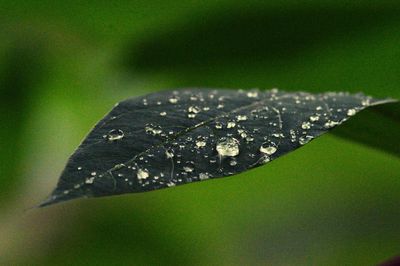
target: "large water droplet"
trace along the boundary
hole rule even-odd
[[[216,148],[217,151],[220,156],[237,156],[239,153],[239,142],[237,139],[233,138],[223,138],[217,143]]]
[[[112,130],[108,132],[108,134],[104,136],[108,141],[114,141],[122,139],[124,136],[124,132],[122,130],[118,129],[112,129]]]

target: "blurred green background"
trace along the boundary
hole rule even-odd
[[[400,160],[393,155],[327,134],[303,148],[267,165],[233,177],[147,193],[86,200],[78,200],[48,208],[27,210],[45,198],[55,185],[67,159],[90,129],[117,101],[134,96],[169,88],[200,87],[229,88],[267,88],[278,87],[286,90],[363,92],[378,97],[388,96],[400,99],[400,1],[250,1],[71,1],[0,1],[0,157],[0,265],[374,265],[400,253]]]

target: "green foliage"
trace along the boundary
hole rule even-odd
[[[375,97],[391,97],[400,99],[400,59],[400,23],[398,19],[400,4],[395,1],[323,1],[310,1],[302,6],[296,1],[250,1],[236,2],[226,1],[127,1],[123,3],[67,1],[0,1],[0,64],[1,138],[0,255],[0,264],[69,265],[131,264],[264,265],[308,265],[375,264],[399,253],[400,218],[399,201],[399,158],[391,154],[328,135],[269,165],[232,178],[183,186],[179,188],[129,196],[83,201],[47,209],[24,212],[18,211],[36,204],[53,186],[66,160],[87,132],[115,103],[125,98],[167,88],[188,87],[270,88],[275,87],[291,91],[362,91]],[[381,134],[387,137],[393,136],[393,123],[375,119]],[[398,138],[392,141],[398,145]]]

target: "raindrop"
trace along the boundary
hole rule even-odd
[[[247,92],[246,96],[250,98],[254,98],[258,97],[258,91],[251,91]]]
[[[108,134],[104,136],[108,141],[114,141],[122,139],[124,136],[124,132],[122,130],[118,129],[112,129],[112,130],[108,132]]]
[[[300,137],[299,139],[299,143],[300,145],[304,145],[311,141],[314,137],[312,136],[307,136],[305,137]]]
[[[191,171],[192,173],[194,169],[193,168],[193,167],[188,166],[184,166],[183,169],[184,171],[190,173]]]
[[[206,146],[206,141],[202,140],[198,140],[196,141],[196,145],[198,148],[202,148]]]
[[[147,133],[154,135],[157,135],[162,133],[162,131],[160,127],[159,126],[155,126],[151,124],[147,125],[145,127],[146,134]]]
[[[170,182],[166,184],[168,185],[166,186],[171,187],[176,186],[176,184],[172,182]]]
[[[89,177],[85,179],[85,183],[88,184],[93,184],[95,177]]]
[[[222,129],[223,126],[222,123],[218,122],[216,122],[215,127],[217,129]]]
[[[354,109],[350,109],[347,111],[347,115],[350,116],[354,116],[356,114],[356,110]]]
[[[236,123],[231,121],[227,123],[227,128],[234,128],[236,125]]]
[[[204,180],[209,178],[209,174],[207,173],[200,173],[199,175],[199,179],[202,180]]]
[[[261,145],[259,150],[261,150],[259,151],[265,154],[270,155],[274,154],[277,150],[277,148],[276,147],[271,145],[269,143],[265,143]]]
[[[311,123],[309,122],[303,122],[301,127],[303,128],[301,129],[310,129],[311,127]]]
[[[166,150],[165,154],[167,158],[173,158],[174,156],[174,155],[173,151],[169,150]]]
[[[314,116],[310,116],[310,118],[309,118],[311,122],[315,122],[319,120],[319,116],[317,115],[312,115]]]
[[[237,156],[239,153],[239,142],[237,139],[233,138],[222,138],[218,144],[217,142],[216,149],[217,151],[220,156],[232,156],[230,157]]]
[[[149,177],[149,173],[146,170],[138,169],[137,173],[137,177],[139,180],[143,180],[148,178]]]
[[[169,97],[169,102],[173,104],[176,104],[178,102],[179,98],[175,96],[174,96],[170,98]]]
[[[362,100],[361,104],[364,106],[369,106],[370,104],[370,99],[365,99],[367,100]]]
[[[243,121],[247,120],[247,116],[245,115],[237,115],[236,117],[237,121]]]
[[[329,121],[325,123],[324,126],[326,128],[331,128],[341,123],[333,121]]]
[[[188,109],[189,112],[196,114],[200,112],[201,110],[199,107],[195,106],[190,106]]]

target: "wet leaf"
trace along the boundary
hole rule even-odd
[[[69,160],[61,176],[56,188],[48,199],[40,205],[43,206],[80,197],[96,197],[155,190],[205,180],[233,175],[267,163],[306,144],[315,138],[341,124],[365,108],[382,104],[396,102],[390,99],[378,100],[361,94],[335,93],[312,94],[301,92],[291,93],[275,90],[264,91],[252,90],[248,91],[194,89],[190,90],[168,91],[148,95],[123,101],[116,105],[111,112],[97,124]]]

